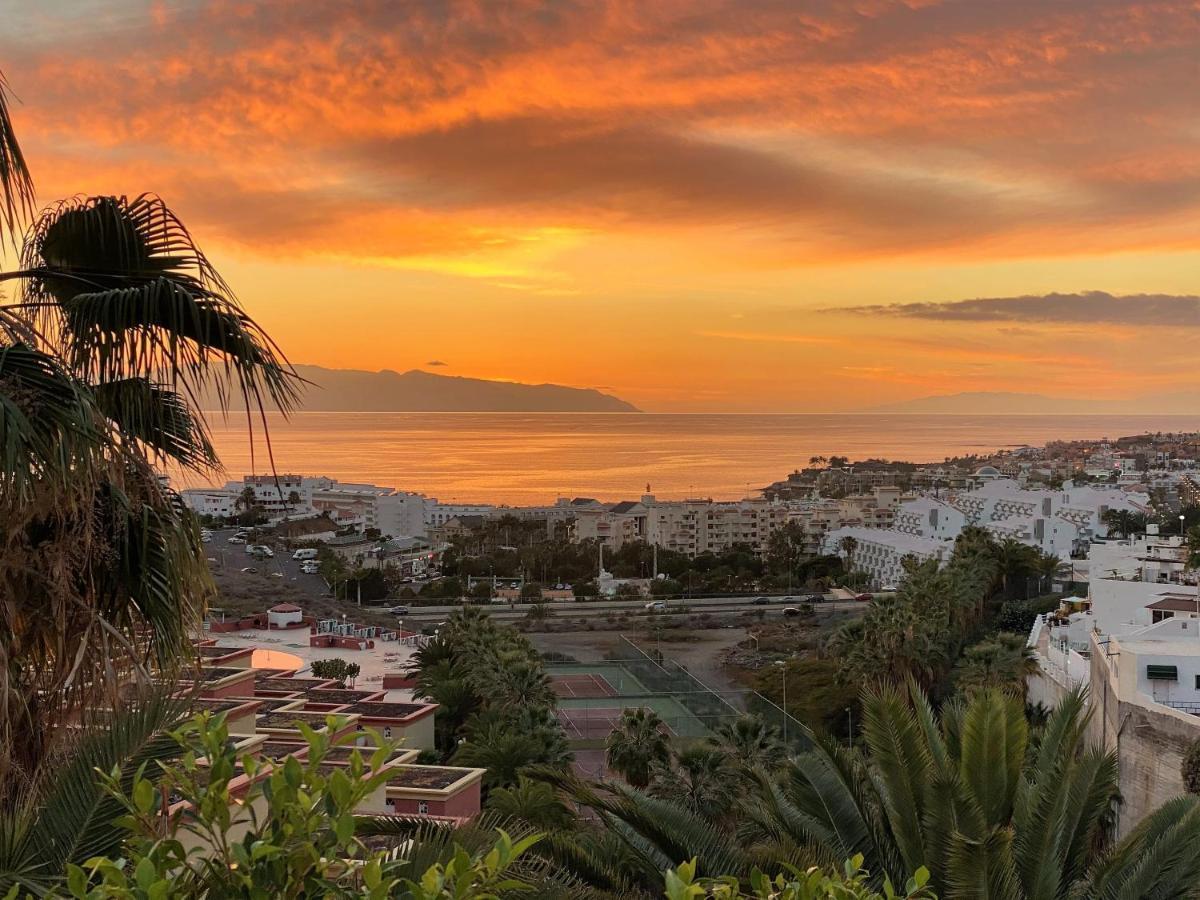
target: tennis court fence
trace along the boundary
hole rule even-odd
[[[621,658],[617,660],[651,692],[670,694],[695,716],[705,722],[714,723],[733,720],[747,713],[755,714],[777,729],[788,744],[802,750],[809,744],[803,724],[765,696],[754,690],[718,691],[696,677],[682,664],[666,657],[657,651],[648,651],[625,635],[619,635],[618,649],[609,656]]]

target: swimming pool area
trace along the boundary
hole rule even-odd
[[[255,648],[251,658],[251,667],[258,669],[292,669],[299,670],[307,664],[301,657],[278,650],[262,648]]]

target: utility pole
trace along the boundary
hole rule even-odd
[[[786,746],[788,739],[788,713],[787,709],[786,688],[787,683],[786,674],[786,664],[782,661],[776,661],[775,665],[780,667],[781,671],[782,690],[783,732],[783,738]]]

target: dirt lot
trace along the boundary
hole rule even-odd
[[[221,568],[219,564],[210,564],[219,595],[212,605],[238,615],[261,612],[278,603],[287,602],[300,606],[305,613],[320,618],[340,617],[344,613],[360,624],[395,625],[395,618],[386,614],[386,608],[359,607],[352,601],[336,600],[327,594],[323,583],[317,576],[289,575],[286,566],[272,565],[276,560],[256,561],[231,557],[227,552],[225,568]],[[252,573],[242,573],[240,567],[252,567],[259,571]],[[270,572],[284,570],[282,577],[274,577]]]

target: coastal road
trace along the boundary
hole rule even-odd
[[[695,598],[686,600],[672,599],[659,615],[712,613],[719,614],[761,612],[768,617],[782,617],[784,608],[805,602],[804,597],[792,595],[789,599],[773,596],[768,604],[755,604],[752,597],[739,596]],[[649,614],[645,600],[632,601],[556,602],[544,604],[552,617],[567,619],[603,618],[624,613],[641,616]],[[414,606],[409,604],[409,613],[401,618],[416,625],[442,621],[462,604],[435,606]],[[524,618],[534,604],[520,603],[511,606],[507,604],[490,604],[481,607],[497,620],[508,621]],[[832,595],[825,595],[825,602],[812,604],[818,612],[861,609],[863,604],[855,601],[835,600]],[[395,605],[405,605],[402,600]]]

